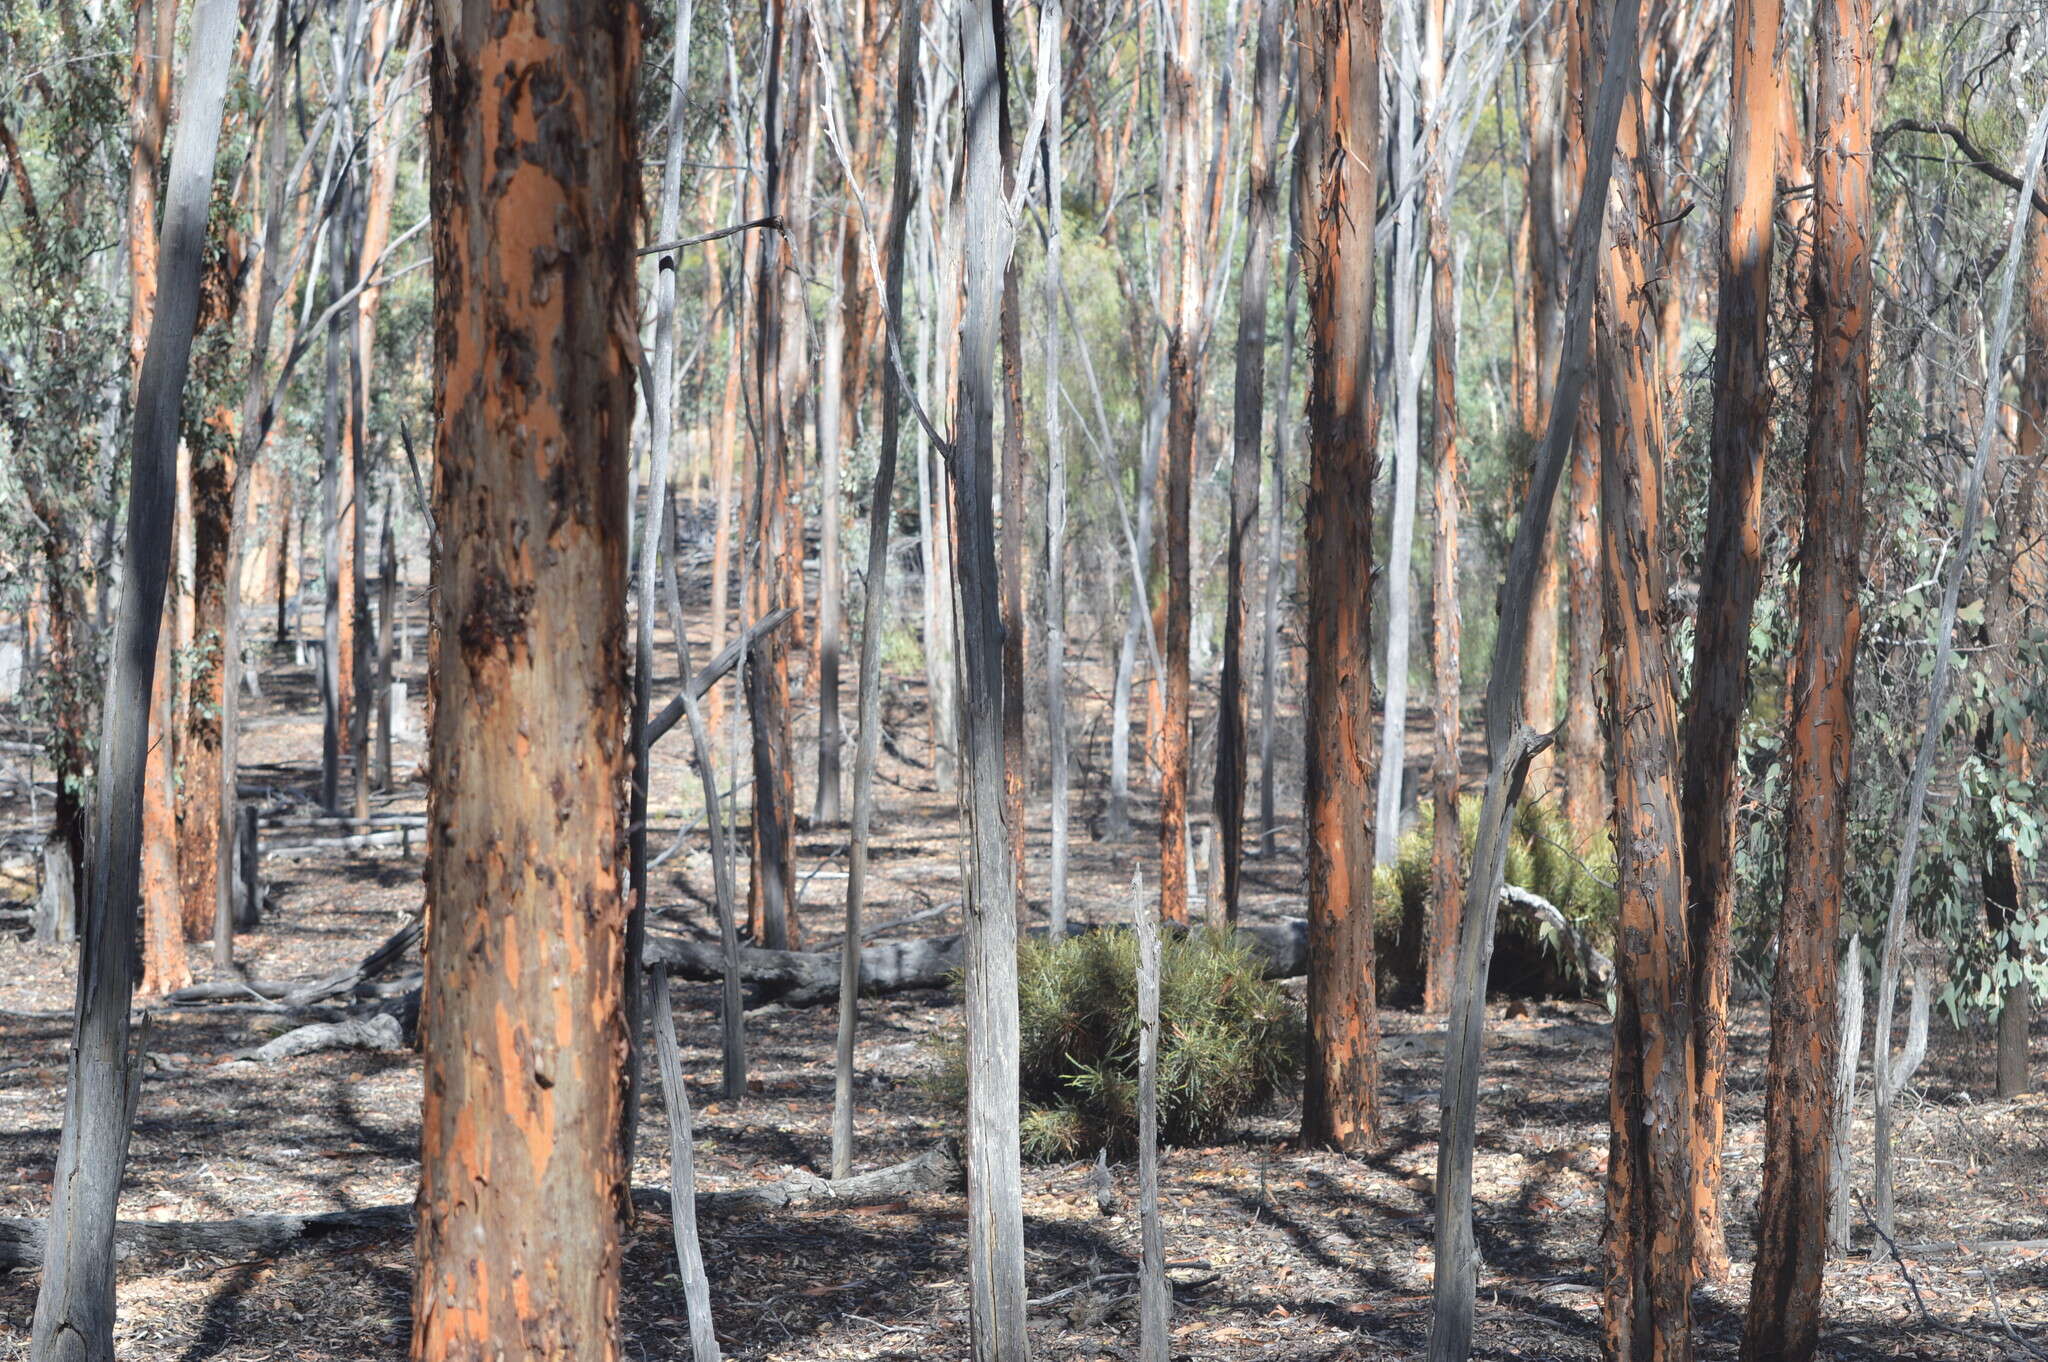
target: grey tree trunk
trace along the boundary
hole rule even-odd
[[[1375,818],[1375,863],[1392,864],[1398,839],[1406,762],[1406,720],[1413,613],[1412,559],[1421,450],[1420,431],[1421,376],[1431,321],[1421,266],[1426,247],[1419,208],[1418,115],[1411,77],[1420,45],[1419,0],[1406,0],[1402,7],[1403,78],[1396,81],[1398,115],[1395,121],[1392,192],[1399,196],[1390,306],[1392,310],[1391,347],[1395,428],[1392,477],[1393,506],[1386,568],[1387,614],[1382,735]]]
[[[1063,76],[1061,44],[1055,43],[1040,78],[1048,90],[1048,118],[1044,165],[1047,226],[1044,267],[1045,345],[1044,425],[1046,446],[1045,647],[1050,811],[1048,909],[1048,928],[1056,939],[1065,933],[1067,918],[1067,882],[1070,841],[1070,760],[1065,697],[1067,476],[1059,314],[1063,283]]]
[[[1429,1362],[1463,1362],[1470,1357],[1478,1261],[1472,1219],[1472,1183],[1486,978],[1491,956],[1497,904],[1504,879],[1508,826],[1531,760],[1550,740],[1525,726],[1522,709],[1531,616],[1541,562],[1548,549],[1551,510],[1590,369],[1590,328],[1607,190],[1625,94],[1637,68],[1640,0],[1614,0],[1610,55],[1586,126],[1587,169],[1571,235],[1571,277],[1558,385],[1543,443],[1537,452],[1507,568],[1484,714],[1490,765],[1467,883],[1458,943],[1457,970],[1446,1042],[1437,1172],[1435,1308],[1427,1354]]]
[[[841,820],[841,753],[844,741],[840,713],[839,684],[843,596],[840,538],[843,431],[851,414],[843,410],[842,376],[846,344],[844,303],[836,301],[826,307],[820,380],[816,390],[818,455],[820,474],[820,536],[817,619],[817,701],[819,709],[819,737],[813,823],[833,826]],[[827,258],[837,259],[843,249],[836,243]],[[841,233],[852,228],[842,220]]]
[[[697,1229],[692,1127],[688,1096],[684,1086],[667,975],[656,974],[653,987],[653,1013],[659,1065],[670,1132],[672,1223],[694,1362],[719,1362],[720,1351],[712,1323],[708,1281]]]
[[[284,221],[288,205],[288,151],[285,114],[288,86],[275,80],[265,118],[262,177],[264,223],[259,285],[241,416],[241,433],[237,453],[238,470],[231,511],[229,563],[239,564],[248,530],[248,510],[255,469],[272,419],[274,390],[264,382],[276,311],[285,289]],[[244,914],[253,919],[258,905],[246,902],[238,913],[234,885],[238,877],[235,841],[225,830],[238,826],[239,689],[229,684],[222,693],[219,791],[221,802],[216,867],[216,895],[213,946],[215,965],[224,969],[232,963],[234,930]],[[280,516],[278,555],[277,637],[280,644],[286,635],[284,586],[290,573],[289,546],[296,542],[303,552],[304,520],[301,516],[298,539],[293,539],[291,507],[287,503]],[[242,616],[238,592],[231,586],[222,634],[223,658],[231,665],[241,656]],[[281,5],[273,20],[271,59],[273,70],[283,70],[291,52],[290,17]]]
[[[641,526],[639,569],[637,576],[634,682],[631,736],[634,760],[630,799],[629,854],[633,896],[626,927],[624,996],[627,1031],[627,1097],[621,1134],[626,1168],[631,1169],[636,1141],[643,1062],[642,1024],[647,988],[643,973],[648,864],[646,826],[649,796],[649,737],[658,561],[663,550],[661,532],[672,457],[677,259],[672,253],[658,256],[653,296],[654,342],[651,366],[644,381],[650,449],[647,503]],[[688,154],[684,125],[694,3],[684,0],[677,17],[673,70],[670,74],[665,158],[657,214],[657,241],[674,241],[679,234],[683,162]],[[717,818],[717,799],[707,794],[706,820]]]
[[[1285,296],[1279,388],[1271,464],[1271,513],[1267,520],[1261,653],[1260,708],[1260,857],[1270,859],[1278,855],[1277,783],[1276,774],[1277,697],[1279,687],[1283,526],[1288,518],[1287,459],[1296,422],[1291,383],[1294,364],[1297,311],[1297,283],[1300,272],[1299,245],[1300,174],[1298,168],[1290,183],[1290,244]]]
[[[1255,59],[1253,117],[1246,209],[1248,225],[1241,285],[1236,358],[1224,634],[1217,735],[1214,810],[1221,862],[1221,885],[1211,885],[1213,914],[1219,889],[1223,916],[1233,922],[1237,916],[1247,762],[1246,720],[1244,694],[1247,572],[1253,555],[1260,505],[1260,469],[1265,410],[1267,316],[1273,225],[1278,199],[1275,165],[1280,121],[1281,5],[1278,0],[1261,0]]]
[[[392,786],[392,697],[391,693],[398,569],[390,506],[387,500],[380,544],[377,644],[375,770],[377,787],[388,792]]]
[[[832,1167],[835,1180],[851,1176],[853,1145],[853,1069],[858,1013],[859,955],[873,806],[873,783],[881,736],[879,688],[894,496],[906,376],[887,366],[881,397],[881,442],[871,498],[869,540],[858,678],[858,706],[850,854],[835,1065]],[[900,24],[895,120],[897,153],[892,178],[883,323],[891,339],[901,335],[908,220],[913,209],[914,159],[908,152],[916,138],[918,73],[922,25]]]
[[[52,1188],[45,1267],[32,1323],[31,1356],[38,1362],[113,1362],[114,1248],[117,1203],[141,1071],[130,1054],[130,1018],[135,950],[135,906],[139,892],[142,778],[149,741],[149,697],[171,549],[174,465],[181,402],[198,308],[202,254],[237,12],[233,0],[201,0],[195,10],[164,205],[156,308],[135,394],[126,551],[98,759],[97,834],[82,938],[63,1125]]]
[[[971,847],[967,897],[966,991],[968,1228],[974,1362],[1023,1362],[1027,1355],[1018,1114],[1019,1044],[1014,870],[1005,819],[1000,613],[993,510],[994,368],[998,300],[1012,239],[1002,215],[993,0],[968,0],[960,13],[965,189],[963,204],[965,315],[961,330],[955,446],[950,461],[962,559],[958,573],[963,647],[964,795]]]

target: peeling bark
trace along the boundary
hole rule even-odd
[[[1357,1152],[1369,1149],[1376,1134],[1378,1061],[1372,913],[1374,743],[1369,689],[1372,486],[1375,472],[1368,328],[1360,320],[1373,314],[1372,226],[1380,136],[1380,7],[1377,0],[1345,0],[1337,4],[1301,7],[1303,168],[1310,178],[1302,234],[1310,315],[1311,361],[1308,403],[1310,479],[1305,540],[1309,597],[1305,837],[1308,847],[1310,962],[1307,1009],[1310,1037],[1302,1132],[1305,1143]]]
[[[514,1341],[523,1357],[601,1361],[619,1356],[620,1215],[629,1193],[618,1137],[625,1086],[623,811],[626,769],[625,529],[632,399],[633,229],[640,200],[632,121],[641,16],[631,2],[588,7],[551,0],[479,0],[459,10],[440,7],[431,63],[436,394],[437,656],[433,665],[427,928],[421,1020],[424,1084],[413,1357],[490,1358]]]
[[[1860,635],[1862,496],[1872,343],[1870,326],[1871,20],[1869,0],[1825,0],[1816,7],[1813,155],[1813,258],[1808,290],[1815,344],[1807,425],[1805,523],[1795,607],[1798,626],[1789,675],[1785,865],[1767,1078],[1763,1185],[1758,1203],[1757,1252],[1744,1330],[1743,1362],[1806,1362],[1816,1351],[1819,1333],[1832,1100],[1838,935],[1846,853],[1846,826],[1854,726],[1854,671]]]

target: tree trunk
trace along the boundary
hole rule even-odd
[[[673,555],[675,539],[668,529],[675,398],[675,316],[679,260],[665,253],[657,257],[653,302],[653,353],[649,361],[646,403],[649,444],[648,475],[635,587],[633,686],[630,737],[634,764],[628,804],[628,871],[632,892],[626,930],[623,981],[627,1033],[626,1102],[620,1134],[623,1164],[630,1171],[635,1157],[644,1059],[644,1022],[648,987],[643,972],[649,870],[647,840],[652,736],[648,727],[653,677],[658,571],[664,550]],[[688,154],[683,128],[689,73],[694,0],[684,0],[678,8],[669,85],[664,160],[655,219],[658,241],[674,241],[680,230],[683,161]],[[706,797],[706,820],[719,818],[716,798]],[[688,682],[679,647],[679,681]],[[682,622],[679,611],[674,623],[680,646]]]
[[[1221,854],[1223,919],[1234,924],[1238,917],[1245,794],[1248,782],[1244,686],[1246,651],[1246,576],[1256,545],[1265,403],[1267,319],[1273,224],[1279,202],[1274,169],[1279,137],[1282,0],[1261,0],[1254,63],[1254,87],[1247,186],[1245,258],[1241,280],[1236,358],[1222,660],[1218,706],[1216,766],[1213,800]]]
[[[344,558],[345,546],[352,544],[352,508],[343,506],[344,487],[353,487],[352,390],[345,367],[352,328],[342,312],[336,312],[327,323],[324,354],[324,396],[320,475],[322,550],[322,638],[319,681],[322,710],[321,806],[331,813],[340,813],[341,768],[348,731],[347,699],[353,681],[347,660],[352,640],[344,633],[353,610],[348,586],[352,563]],[[353,286],[352,235],[348,229],[350,182],[345,176],[327,226],[329,289],[337,297]]]
[[[1302,1138],[1309,1144],[1364,1153],[1376,1137],[1377,1023],[1373,959],[1369,552],[1375,463],[1367,318],[1373,315],[1372,205],[1380,150],[1380,10],[1377,0],[1345,0],[1337,5],[1301,8],[1303,166],[1313,179],[1305,202],[1303,241],[1310,315],[1311,363],[1308,403],[1310,478],[1305,535],[1308,578],[1307,768],[1304,839],[1308,847],[1311,954],[1307,1009],[1310,1034]]]
[[[1597,451],[1598,437],[1589,402],[1573,415],[1576,433],[1571,452],[1564,539],[1568,622],[1567,683],[1561,761],[1564,772],[1563,811],[1574,840],[1583,847],[1607,830],[1610,819],[1610,790],[1606,772],[1606,755],[1600,719],[1597,676],[1602,663]],[[1583,46],[1586,40],[1579,8],[1570,5],[1559,26],[1565,31],[1557,48],[1564,71],[1563,176],[1571,193],[1579,194],[1587,172],[1583,109],[1587,91]],[[1537,588],[1538,611],[1554,613],[1556,588],[1547,562]]]
[[[791,504],[790,431],[800,423],[797,386],[803,326],[801,256],[786,233],[763,233],[756,281],[755,411],[759,426],[752,496],[750,614],[757,618],[800,600],[801,546]],[[780,630],[757,639],[745,675],[752,734],[753,800],[749,925],[755,943],[787,949],[798,937],[795,919],[795,826],[788,635]],[[808,141],[809,14],[802,1],[771,0],[769,11],[770,64],[764,97],[764,186],[768,211],[799,231],[807,209],[804,176],[796,163]]]
[[[823,827],[841,822],[841,753],[844,743],[840,712],[841,617],[843,613],[840,531],[842,492],[842,445],[858,404],[846,400],[843,384],[846,347],[859,339],[848,335],[845,324],[846,300],[826,309],[820,379],[816,394],[820,481],[820,531],[816,687],[819,718],[817,773],[812,822]],[[842,260],[854,226],[841,218],[838,254]],[[853,290],[842,272],[842,293]]]
[[[159,996],[191,984],[178,862],[179,849],[174,771],[172,681],[175,651],[170,608],[166,607],[161,622],[149,696],[148,726],[160,737],[148,747],[142,791],[141,912],[144,939],[140,993]]]
[[[191,592],[195,623],[190,691],[178,752],[180,772],[178,856],[186,939],[208,940],[213,926],[221,835],[222,715],[225,688],[239,684],[239,657],[228,656],[227,613],[240,606],[238,574],[234,571],[232,522],[237,478],[233,417],[223,409],[203,422],[206,434],[195,440],[190,434],[193,551]],[[214,267],[220,290],[232,291],[232,264],[224,252],[217,255]],[[201,319],[202,329],[227,324],[225,313]]]
[[[1632,97],[1623,116],[1608,200],[1609,234],[1598,304],[1598,401],[1601,432],[1600,513],[1605,619],[1608,743],[1613,765],[1613,834],[1618,912],[1605,1242],[1604,1353],[1609,1359],[1682,1362],[1692,1355],[1693,1232],[1695,1227],[1693,1031],[1685,873],[1681,858],[1676,705],[1664,616],[1667,593],[1657,535],[1663,520],[1661,474],[1666,454],[1656,360],[1657,340],[1643,242],[1652,238],[1657,214],[1642,167],[1640,106]],[[1605,58],[1606,35],[1596,27],[1589,42],[1590,71]]]
[[[907,376],[884,364],[881,398],[881,442],[871,497],[867,570],[863,599],[851,837],[836,1051],[832,1163],[834,1178],[850,1177],[853,1157],[853,1072],[858,1012],[859,949],[870,848],[874,775],[881,739],[880,680],[895,486]],[[922,25],[900,24],[895,115],[896,142],[888,232],[883,324],[893,345],[902,328],[905,265],[915,189],[911,148],[917,136],[918,76]]]
[[[32,1324],[31,1353],[50,1362],[114,1362],[114,1250],[117,1201],[139,1087],[139,1067],[130,1052],[130,1018],[142,825],[141,790],[150,734],[150,697],[171,555],[170,529],[178,416],[199,302],[201,262],[237,13],[230,0],[205,0],[195,11],[173,156],[166,190],[155,311],[135,394],[126,551],[99,753],[95,853],[81,944],[63,1123],[52,1189],[45,1264]]]
[[[1260,857],[1273,860],[1278,854],[1276,754],[1278,693],[1280,682],[1281,581],[1283,574],[1282,532],[1292,506],[1287,477],[1287,457],[1296,423],[1291,384],[1295,355],[1296,287],[1300,274],[1300,212],[1303,175],[1298,152],[1290,179],[1290,221],[1288,266],[1286,279],[1278,410],[1271,461],[1272,513],[1267,517],[1260,678]]]
[[[387,499],[380,542],[377,636],[376,732],[375,739],[375,778],[378,789],[388,792],[393,788],[392,742],[392,678],[396,606],[398,599],[398,566],[392,522],[392,506]]]
[[[1424,252],[1421,211],[1413,187],[1420,178],[1419,111],[1409,66],[1413,59],[1404,57],[1401,77],[1394,82],[1394,124],[1389,155],[1395,193],[1393,255],[1390,265],[1388,377],[1391,381],[1394,432],[1389,537],[1386,564],[1385,668],[1383,675],[1380,758],[1377,771],[1374,861],[1391,864],[1395,856],[1404,805],[1409,667],[1413,619],[1413,539],[1419,475],[1421,371],[1430,320],[1419,275]],[[1423,0],[1409,0],[1401,11],[1405,50],[1414,50],[1419,28],[1409,11]]]
[[[619,1355],[620,1217],[628,1190],[618,1137],[625,1085],[623,807],[628,759],[623,633],[632,339],[620,319],[633,316],[633,230],[640,191],[631,148],[640,23],[632,9],[503,3],[443,17],[432,48],[430,138],[436,259],[436,521],[442,545],[435,596],[442,653],[432,671],[429,910],[420,1029],[425,1069],[413,1357],[486,1356],[513,1339],[527,1358],[613,1359]],[[533,71],[551,71],[559,137],[521,139],[514,120],[532,118]]]
[[[1464,879],[1459,808],[1460,769],[1461,621],[1458,594],[1458,543],[1461,499],[1458,403],[1456,389],[1458,306],[1450,233],[1448,177],[1444,165],[1444,0],[1427,0],[1422,78],[1429,156],[1423,190],[1431,284],[1431,356],[1433,499],[1432,564],[1432,648],[1434,707],[1432,770],[1432,840],[1430,912],[1421,955],[1424,1010],[1437,1014],[1448,1008]]]
[[[1769,371],[1770,305],[1780,13],[1780,0],[1735,0],[1731,67],[1729,157],[1724,184],[1706,534],[1681,766],[1683,850],[1691,891],[1687,910],[1694,1010],[1693,1056],[1697,1126],[1694,1244],[1703,1276],[1724,1281],[1729,1260],[1720,1207],[1728,1045],[1727,1025],[1735,900],[1740,728],[1748,704],[1751,619],[1761,579],[1762,472],[1768,451],[1773,392]]]
[[[1000,505],[999,550],[1001,578],[1005,817],[1014,868],[1021,922],[1028,914],[1025,801],[1030,773],[1025,722],[1025,686],[1026,626],[1024,596],[1026,523],[1023,364],[1018,268],[1013,255],[1006,264],[1000,306],[1000,348],[1004,411],[1000,459]],[[1010,106],[1010,63],[1005,10],[994,9],[999,152],[1003,163],[1003,195],[1012,198],[1018,169]]]
[[[1160,916],[1171,923],[1188,921],[1187,791],[1191,685],[1189,647],[1191,613],[1190,521],[1199,384],[1201,280],[1197,264],[1200,250],[1199,195],[1202,180],[1195,75],[1200,56],[1201,16],[1193,0],[1175,0],[1173,24],[1163,27],[1161,246],[1159,262],[1160,314],[1166,325],[1167,417],[1162,457],[1165,555],[1163,654],[1163,715],[1158,737],[1160,772]]]
[[[1548,555],[1550,515],[1590,368],[1589,338],[1603,214],[1621,114],[1635,65],[1639,0],[1615,0],[1610,51],[1594,106],[1583,111],[1582,136],[1589,153],[1571,237],[1569,289],[1558,380],[1543,441],[1537,451],[1507,567],[1485,709],[1489,772],[1467,883],[1458,949],[1458,973],[1447,1030],[1437,1170],[1435,1308],[1427,1354],[1431,1362],[1464,1362],[1471,1352],[1478,1256],[1472,1217],[1472,1188],[1486,980],[1506,862],[1508,827],[1534,755],[1552,740],[1529,727],[1522,712],[1532,612],[1537,603],[1541,561]]]
[[[1002,220],[996,101],[988,96],[997,75],[993,0],[974,0],[960,9],[964,152],[963,212],[965,317],[961,328],[955,446],[950,465],[962,560],[959,578],[964,693],[965,802],[970,840],[966,911],[965,1008],[967,1074],[968,1237],[972,1348],[974,1362],[1023,1362],[1027,1354],[1018,1113],[1019,1021],[1016,964],[1017,908],[1005,814],[1001,626],[994,523],[994,363],[1001,283],[1010,257],[1011,233]]]
[[[1798,627],[1787,688],[1789,695],[1784,892],[1778,929],[1779,957],[1773,990],[1762,1187],[1758,1205],[1757,1248],[1743,1342],[1744,1362],[1806,1362],[1817,1350],[1824,1253],[1838,934],[1846,855],[1846,827],[1854,721],[1854,670],[1859,640],[1863,472],[1869,408],[1871,268],[1868,234],[1871,158],[1869,0],[1826,0],[1816,8],[1813,161],[1814,260],[1809,286],[1815,345],[1807,428],[1804,537],[1795,607]]]
[[[1049,771],[1048,927],[1055,940],[1064,935],[1067,923],[1067,882],[1070,840],[1070,763],[1065,674],[1067,596],[1065,550],[1068,510],[1060,308],[1064,286],[1063,243],[1064,33],[1057,28],[1047,67],[1039,76],[1048,90],[1048,120],[1044,144],[1044,178],[1047,224],[1043,272],[1045,313],[1044,396],[1046,529],[1045,548],[1045,609],[1046,719]]]

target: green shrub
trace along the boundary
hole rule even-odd
[[[1118,1155],[1135,1148],[1137,1132],[1137,1059],[1136,938],[1131,931],[1103,930],[1052,943],[1030,939],[1019,946],[1022,1140],[1025,1156],[1041,1160],[1073,1159],[1105,1146]],[[1229,938],[1205,930],[1164,939],[1161,962],[1161,1041],[1159,1063],[1159,1126],[1162,1143],[1206,1143],[1222,1133],[1232,1118],[1263,1103],[1300,1073],[1304,1030],[1300,1009],[1276,982],[1263,979],[1258,957]],[[945,1041],[936,1088],[957,1105],[965,1105],[965,1054],[957,1037]]]
[[[1580,855],[1570,850],[1573,839],[1559,811],[1552,803],[1523,803],[1511,823],[1505,880],[1551,901],[1601,949],[1611,954],[1617,910],[1614,889],[1614,866],[1610,838],[1604,829]],[[1389,961],[1399,959],[1401,923],[1421,920],[1432,889],[1433,804],[1423,800],[1416,824],[1399,838],[1394,863],[1375,866],[1375,927],[1380,957]],[[1461,841],[1468,868],[1475,839],[1481,800],[1469,797],[1460,800]],[[1529,935],[1557,955],[1568,972],[1576,965],[1561,955],[1558,944],[1520,919],[1505,917],[1500,927],[1504,933]]]

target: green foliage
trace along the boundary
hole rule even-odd
[[[1105,1146],[1114,1153],[1132,1150],[1137,1136],[1138,1040],[1135,933],[1104,930],[1053,943],[1026,941],[1019,952],[1020,1050],[1023,1150],[1035,1160],[1068,1159]],[[1299,1008],[1277,983],[1263,978],[1258,957],[1226,936],[1204,930],[1162,942],[1159,1125],[1162,1142],[1188,1144],[1214,1139],[1238,1115],[1259,1105],[1299,1074],[1305,1026]],[[937,1091],[964,1105],[965,1053],[955,1037],[944,1043]]]
[[[1510,830],[1505,880],[1549,900],[1594,942],[1611,953],[1617,911],[1611,843],[1605,829],[1582,854],[1572,851],[1573,836],[1553,804],[1530,802],[1519,807]],[[1381,957],[1392,959],[1402,920],[1418,920],[1429,904],[1434,818],[1432,801],[1421,801],[1417,823],[1398,839],[1394,862],[1375,866],[1375,930]],[[1528,932],[1570,972],[1577,968],[1563,942],[1516,919],[1502,919],[1501,932]],[[1460,801],[1461,847],[1468,866],[1476,837],[1480,801],[1468,798]]]

